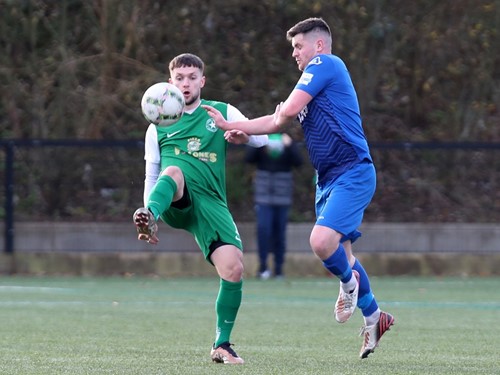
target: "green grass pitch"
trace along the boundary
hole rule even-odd
[[[309,374],[499,374],[500,352],[500,278],[372,278],[372,285],[381,308],[392,313],[397,323],[384,336],[375,352],[363,361],[358,356],[362,340],[358,335],[363,320],[359,311],[345,324],[336,324],[332,312],[338,289],[338,281],[328,278],[271,280],[267,281],[245,280],[243,302],[232,338],[235,350],[247,362],[242,366],[212,364],[209,354],[215,331],[214,303],[218,287],[218,278],[199,279],[111,278],[0,277],[0,374],[93,374],[266,374],[302,375]]]

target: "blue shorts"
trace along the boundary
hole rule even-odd
[[[316,195],[316,225],[325,226],[335,230],[343,235],[341,242],[348,240],[355,242],[362,234],[357,230],[361,224],[365,210],[371,201],[375,191],[376,185],[376,172],[373,163],[362,163],[355,166],[329,184],[321,187],[317,186]]]

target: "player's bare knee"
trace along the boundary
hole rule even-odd
[[[339,245],[339,241],[333,238],[329,237],[316,235],[316,237],[312,232],[310,239],[310,245],[312,250],[317,257],[324,260],[331,256],[335,252]]]
[[[221,270],[220,274],[221,278],[225,279],[225,280],[233,282],[237,282],[241,280],[243,276],[244,268],[242,263],[240,262],[236,262],[229,265],[222,270]]]
[[[177,180],[182,179],[183,179],[183,175],[182,171],[179,167],[175,166],[168,166],[163,170],[162,175],[167,175],[171,177],[177,182]]]
[[[331,254],[333,249],[326,247],[324,243],[320,243],[319,241],[311,240],[310,244],[312,250],[317,257],[323,260],[329,257],[329,254]]]
[[[232,274],[232,278],[234,282],[237,282],[241,280],[243,276],[244,268],[243,264],[241,263],[239,263],[234,266]]]
[[[243,259],[243,255],[241,251],[233,245],[225,245],[217,248],[211,255],[211,260],[217,270],[220,277],[225,280],[233,282],[237,282],[241,280],[243,275],[244,270]]]

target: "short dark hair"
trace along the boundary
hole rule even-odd
[[[185,53],[177,56],[172,59],[169,64],[169,72],[176,68],[185,67],[195,67],[201,70],[202,74],[204,71],[204,63],[202,59],[195,55],[190,53]]]
[[[322,18],[316,18],[312,17],[314,18],[309,18],[299,22],[287,31],[286,37],[289,41],[298,34],[304,34],[308,33],[312,31],[323,31],[327,33],[331,36],[331,31],[329,26],[326,21]]]

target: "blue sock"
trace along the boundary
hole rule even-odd
[[[356,258],[356,260],[352,268],[358,272],[360,277],[359,282],[359,290],[357,306],[361,309],[363,316],[369,316],[375,312],[378,308],[378,305],[372,292],[371,289],[368,275],[367,274],[360,262]]]
[[[343,245],[340,243],[338,249],[328,258],[323,261],[324,267],[337,277],[344,283],[346,283],[350,281],[352,277],[352,270],[349,264]]]

